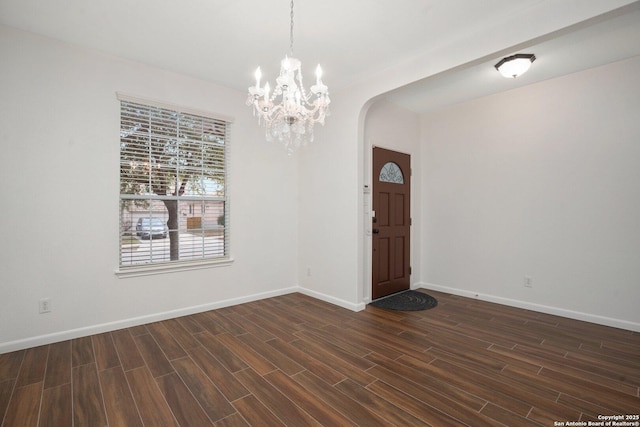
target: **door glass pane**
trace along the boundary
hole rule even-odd
[[[404,184],[404,179],[403,174],[401,170],[397,164],[393,162],[387,162],[382,168],[380,172],[379,179],[380,182],[387,182],[391,183]]]

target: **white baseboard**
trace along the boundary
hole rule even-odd
[[[356,312],[360,311],[365,309],[367,302],[353,303],[308,289],[292,286],[292,287],[261,293],[195,306],[111,322],[58,332],[4,343],[0,343],[0,354],[53,343],[145,324],[240,304],[297,292],[341,307]],[[594,323],[629,330],[640,332],[640,324],[623,320],[585,313],[490,295],[480,294],[473,291],[447,287],[428,283],[417,283],[411,285],[412,289],[422,288],[496,303]]]
[[[559,316],[593,323],[633,331],[640,332],[640,323],[581,312],[566,309],[558,307],[548,306],[529,302],[490,295],[462,289],[454,288],[427,283],[420,283],[419,286],[427,291],[432,290],[451,294],[495,303]]]
[[[296,291],[311,297],[333,304],[349,310],[357,312],[365,309],[366,305],[364,302],[355,304],[344,300],[340,299],[308,289],[304,288],[298,288]]]
[[[0,354],[68,340],[145,324],[174,318],[221,308],[278,296],[296,292],[304,293],[299,287],[296,286],[277,290],[224,300],[196,306],[187,307],[179,309],[111,322],[58,332],[4,343],[0,343]]]

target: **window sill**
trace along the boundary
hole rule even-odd
[[[161,274],[193,270],[220,267],[229,266],[234,262],[233,258],[223,258],[225,259],[207,260],[169,263],[120,268],[115,271],[115,275],[119,278],[125,278]]]

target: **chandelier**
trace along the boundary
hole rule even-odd
[[[260,67],[255,71],[256,85],[249,87],[247,106],[253,106],[254,116],[258,115],[258,122],[265,126],[267,141],[278,140],[284,144],[290,155],[295,148],[313,141],[313,129],[316,122],[323,125],[330,101],[327,86],[322,83],[322,70],[319,64],[316,69],[316,84],[310,87],[310,92],[306,91],[303,84],[301,68],[301,61],[293,57],[294,1],[290,5],[290,54],[285,56],[281,63],[280,73],[273,91],[268,82],[261,88],[260,83],[262,75]]]

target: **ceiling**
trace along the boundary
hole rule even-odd
[[[210,81],[244,91],[253,81],[253,71],[260,64],[265,79],[272,81],[279,70],[279,61],[289,50],[290,3],[284,0],[0,0],[0,23],[125,58]],[[454,46],[463,49],[465,40],[490,29],[500,28],[516,16],[525,16],[533,8],[550,5],[566,6],[566,0],[296,0],[294,12],[294,54],[302,60],[306,79],[311,80],[316,63],[320,62],[325,72],[325,81],[333,94],[363,80],[377,72],[434,50],[438,46]],[[387,99],[418,112],[425,111],[640,54],[640,1],[615,11],[518,46],[519,52],[536,53],[537,59],[530,72],[515,80],[504,79],[492,67],[501,56],[511,54],[509,45],[494,56],[482,58],[387,94]]]
[[[618,61],[640,55],[640,2],[630,6],[580,23],[519,45],[517,50],[507,49],[500,54],[478,59],[472,62],[414,83],[385,94],[385,98],[410,110],[418,112],[425,112],[496,93]],[[529,71],[516,79],[506,79],[496,71],[494,66],[502,58],[517,53],[534,53],[536,58]]]

